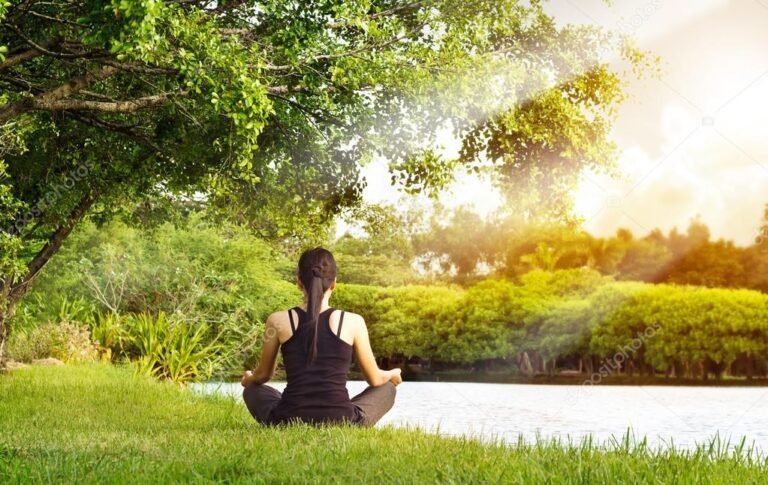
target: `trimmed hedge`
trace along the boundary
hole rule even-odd
[[[566,270],[553,272],[534,271],[524,276],[519,283],[502,280],[487,280],[466,289],[455,286],[409,286],[390,288],[340,284],[333,297],[333,305],[364,315],[368,323],[372,342],[377,354],[388,359],[417,358],[449,363],[464,364],[490,360],[518,360],[526,352],[538,372],[553,371],[559,365],[593,372],[601,365],[601,372],[662,372],[680,377],[706,377],[711,374],[765,375],[765,360],[768,355],[768,295],[756,291],[614,281],[589,270]]]

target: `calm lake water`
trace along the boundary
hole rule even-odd
[[[629,428],[635,437],[647,437],[650,445],[658,446],[692,447],[711,438],[716,434],[736,445],[743,436],[763,453],[768,452],[768,389],[751,387],[581,386],[533,385],[443,382],[404,382],[399,385],[395,406],[377,425],[414,426],[442,434],[471,436],[489,440],[498,439],[513,443],[521,436],[527,441],[556,438],[577,441],[590,435],[599,442],[622,437]],[[218,393],[240,397],[242,389],[239,383],[214,384],[209,383],[194,386],[198,392]],[[349,381],[347,386],[351,397],[360,392],[367,386],[364,381]],[[286,382],[267,383],[282,392]]]

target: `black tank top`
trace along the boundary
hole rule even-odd
[[[354,347],[339,338],[343,322],[344,312],[341,312],[337,334],[333,333],[329,325],[330,314],[336,309],[330,308],[320,313],[317,324],[317,351],[314,362],[310,367],[306,367],[307,349],[311,337],[307,313],[299,307],[294,307],[295,312],[299,317],[296,325],[293,317],[294,311],[289,310],[289,314],[293,335],[283,343],[281,348],[286,374],[287,384],[282,394],[282,398],[270,414],[270,422],[279,423],[299,418],[303,422],[314,424],[326,422],[357,421],[360,417],[360,410],[350,399],[346,384]]]

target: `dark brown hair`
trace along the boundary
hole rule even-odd
[[[307,366],[311,365],[315,359],[317,351],[317,328],[321,305],[324,293],[329,289],[336,279],[336,262],[331,252],[321,247],[317,247],[303,252],[299,259],[298,266],[298,277],[308,295],[307,314],[310,319],[309,323],[311,335],[307,351]]]

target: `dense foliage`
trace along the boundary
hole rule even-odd
[[[538,197],[538,205],[553,205],[562,214],[568,190],[585,166],[602,169],[614,166],[617,147],[608,137],[617,104],[623,99],[622,76],[609,63],[606,46],[637,68],[645,58],[619,36],[591,27],[557,25],[538,1],[456,0],[429,2],[355,0],[184,2],[146,0],[49,2],[34,0],[9,0],[0,7],[0,321],[0,366],[12,309],[79,222],[94,211],[104,220],[129,203],[165,196],[197,200],[251,228],[257,235],[297,247],[335,213],[358,202],[364,184],[359,169],[378,154],[389,162],[393,181],[406,189],[435,191],[450,179],[457,164],[473,168],[491,159],[510,195],[525,187],[562,196]],[[458,160],[445,160],[433,153],[436,127],[448,126],[463,143]]]
[[[765,375],[768,352],[768,295],[750,290],[708,288],[699,286],[619,281],[587,267],[561,270],[531,270],[514,280],[490,278],[468,286],[445,284],[412,284],[401,286],[339,285],[331,304],[365,316],[377,357],[390,361],[408,359],[438,368],[471,365],[478,369],[494,367],[527,374],[572,369],[601,378],[614,373],[659,373],[680,377],[707,377],[711,375]],[[99,227],[90,223],[79,228],[19,308],[14,321],[19,330],[13,349],[34,348],[34,329],[41,324],[62,322],[87,327],[102,354],[113,360],[128,359],[140,361],[146,373],[181,380],[234,372],[254,363],[260,353],[264,319],[270,312],[300,303],[300,293],[295,285],[294,264],[240,226],[212,226],[196,215],[173,224],[167,223],[150,231],[115,222]],[[346,238],[339,247],[368,246],[377,242]],[[395,260],[397,252],[381,249],[381,257]],[[394,268],[386,265],[379,267],[381,278]]]
[[[194,215],[180,226],[164,224],[149,232],[115,221],[100,227],[89,223],[80,227],[19,307],[14,321],[19,331],[12,339],[12,356],[24,358],[15,351],[39,323],[78,322],[92,331],[93,339],[110,359],[139,359],[146,373],[181,381],[241,370],[258,358],[266,316],[273,311],[294,305],[301,298],[298,289],[289,279],[292,268],[273,248],[236,225],[213,227]]]
[[[213,225],[193,216],[179,225],[165,224],[148,231],[115,221],[105,225],[85,224],[71,237],[66,246],[36,282],[36,286],[17,313],[17,318],[32,320],[47,319],[58,310],[60,301],[84,298],[98,304],[100,309],[118,314],[147,312],[157,315],[160,311],[217,324],[227,320],[261,321],[274,309],[283,307],[299,296],[298,288],[290,282],[292,265],[269,245],[242,228],[232,225]]]
[[[11,339],[8,351],[12,358],[21,362],[31,362],[37,359],[54,358],[66,363],[72,363],[97,360],[98,349],[92,340],[90,329],[78,322],[58,321],[47,323],[31,329],[20,329]]]
[[[526,372],[524,362],[530,362],[532,372],[551,372],[566,368],[584,372],[597,381],[613,373],[663,373],[670,376],[700,378],[724,375],[765,376],[768,371],[768,295],[750,290],[713,289],[701,287],[614,281],[591,270],[580,269],[549,272],[538,270],[524,275],[519,283],[502,280],[487,280],[469,288],[424,286],[389,288],[342,285],[332,299],[335,305],[360,313],[369,321],[372,344],[382,356],[394,359],[425,359],[434,364],[497,364],[514,371]]]

